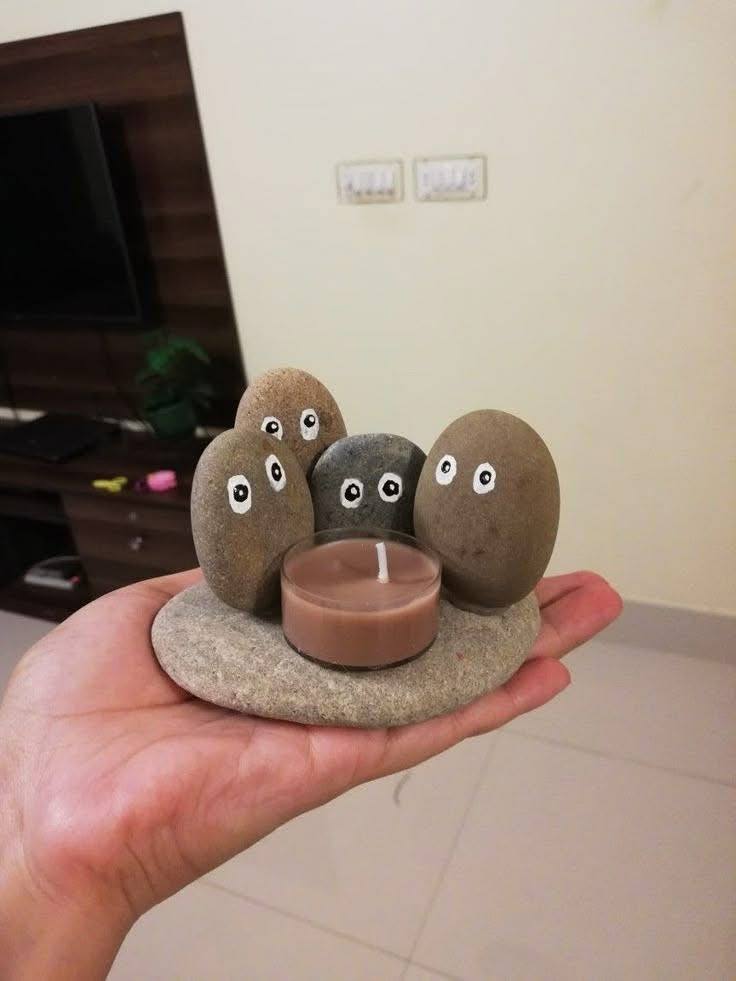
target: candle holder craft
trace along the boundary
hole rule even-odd
[[[238,408],[234,428],[218,435],[204,450],[194,476],[191,500],[192,533],[205,581],[178,594],[161,609],[152,627],[152,642],[161,667],[184,689],[215,704],[251,714],[311,724],[383,727],[415,722],[453,710],[504,683],[527,657],[540,627],[534,587],[545,571],[555,542],[559,516],[559,484],[553,459],[538,433],[517,417],[495,410],[474,411],[450,423],[427,454],[409,440],[392,434],[348,435],[337,402],[319,381],[301,370],[286,368],[265,373],[249,386]]]

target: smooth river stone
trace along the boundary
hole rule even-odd
[[[415,499],[414,518],[416,536],[436,550],[443,560],[443,583],[458,606],[499,608],[515,602],[530,592],[542,576],[552,554],[559,522],[560,496],[556,466],[543,440],[529,425],[513,415],[493,410],[481,410],[465,415],[448,426],[431,448],[421,474]]]
[[[329,445],[346,435],[345,423],[337,403],[326,387],[312,375],[300,369],[286,367],[269,370],[251,382],[240,400],[234,425],[237,430],[264,431],[286,444],[295,455],[305,473],[309,474],[316,460]]]
[[[468,613],[442,600],[438,636],[431,650],[405,665],[368,672],[341,671],[323,667],[301,657],[285,642],[278,619],[262,619],[233,609],[220,601],[204,582],[179,593],[160,610],[152,629],[153,646],[161,666],[174,681],[193,695],[227,708],[254,715],[311,724],[376,728],[401,725],[448,713],[503,684],[525,660],[539,630],[539,610],[533,594],[500,613],[487,616]]]
[[[194,475],[191,497],[191,524],[196,553],[205,578],[219,599],[240,610],[260,611],[268,609],[278,603],[281,559],[288,546],[313,532],[313,509],[306,479],[300,466],[288,447],[263,433],[228,430],[217,436],[202,453]]]
[[[374,433],[346,437],[332,444],[317,461],[309,481],[315,510],[315,526],[317,530],[345,527],[378,527],[412,534],[414,502],[417,483],[426,457],[423,451],[408,439],[397,435]]]

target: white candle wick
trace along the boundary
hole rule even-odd
[[[382,583],[389,583],[388,561],[385,541],[376,543],[376,547],[378,562],[378,581]]]

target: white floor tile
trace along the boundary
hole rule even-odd
[[[542,981],[622,981],[626,979],[723,979],[736,977],[736,834],[736,789],[506,733],[500,737],[458,842],[455,853],[413,956],[420,962],[466,979]]]
[[[109,976],[114,981],[283,981],[323,981],[348,978],[352,981],[399,981],[405,965],[401,960],[243,900],[203,884],[195,883],[146,915],[128,935]]]
[[[360,787],[325,807],[298,818],[210,875],[210,879],[255,899],[302,916],[405,957],[415,942],[424,916],[458,832],[494,737],[481,737],[465,743],[403,776],[399,775]]]
[[[0,696],[11,673],[17,662],[27,649],[52,630],[55,625],[47,621],[15,614],[5,611],[0,611]]]
[[[736,782],[736,665],[599,641],[590,644],[566,658],[573,682],[563,694],[540,710],[517,719],[509,729],[721,781]]]

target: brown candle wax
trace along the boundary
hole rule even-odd
[[[405,534],[350,529],[322,532],[293,547],[286,555],[281,574],[283,631],[287,640],[299,653],[334,666],[363,669],[394,665],[415,657],[430,646],[437,634],[440,584],[440,562],[436,555]]]

